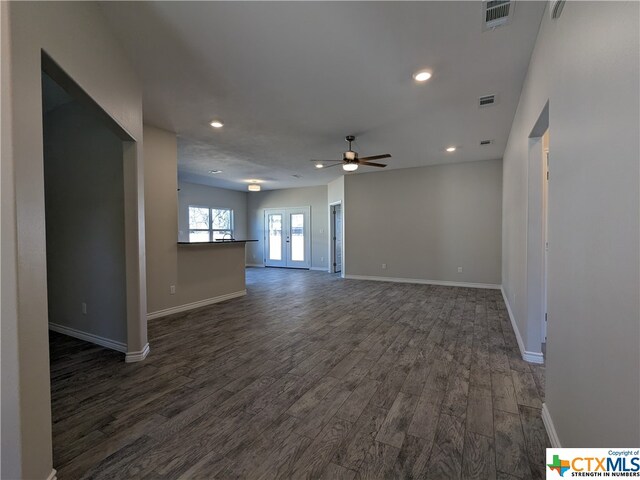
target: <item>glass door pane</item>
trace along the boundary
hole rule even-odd
[[[268,214],[268,260],[282,261],[283,243],[283,227],[282,223],[283,218],[283,214]]]
[[[304,262],[305,260],[304,224],[304,214],[302,213],[290,214],[291,236],[291,260]]]

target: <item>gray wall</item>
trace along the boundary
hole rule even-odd
[[[127,340],[126,319],[126,293],[124,227],[123,147],[120,139],[80,103],[73,101],[46,113],[44,119],[44,148],[48,308],[50,322],[111,340],[126,345]],[[83,315],[81,305],[84,301],[87,306],[87,313]]]
[[[22,469],[22,451],[24,447],[21,441],[21,410],[18,323],[16,216],[11,113],[11,81],[10,70],[7,66],[10,59],[9,2],[0,2],[0,59],[2,63],[0,70],[0,93],[2,100],[0,104],[1,122],[0,137],[0,215],[2,221],[0,231],[1,244],[0,261],[0,285],[1,289],[0,312],[0,364],[2,369],[0,377],[1,407],[0,438],[0,478],[20,478]],[[50,455],[43,455],[44,459],[39,467],[42,472],[50,460]],[[41,366],[43,362],[44,353],[40,358]]]
[[[345,177],[346,274],[436,281],[493,284],[500,284],[502,162],[498,160],[483,161],[351,175]],[[464,269],[461,274],[456,270],[460,265]],[[388,268],[381,268],[384,262]]]
[[[170,293],[170,285],[177,285],[178,274],[177,255],[177,157],[177,142],[175,134],[144,124],[145,150],[144,154],[145,168],[145,207],[147,278],[147,313],[166,309],[177,305],[177,298]]]
[[[188,241],[188,209],[189,205],[206,206],[212,208],[231,208],[234,212],[234,237],[237,239],[247,239],[247,192],[236,191],[180,181],[177,186],[181,189],[178,193],[178,231],[179,238]]]
[[[259,242],[247,244],[247,264],[263,264],[264,256],[264,208],[277,208],[310,206],[311,214],[311,268],[328,269],[328,218],[327,185],[318,187],[311,187],[255,192],[248,194],[248,225],[250,238],[259,240]]]
[[[41,57],[43,49],[113,118],[140,143],[142,139],[142,99],[141,88],[122,48],[110,31],[97,4],[89,2],[80,3],[12,2],[6,6],[3,1],[2,59],[2,227],[2,340],[15,342],[18,358],[12,355],[7,363],[3,347],[2,358],[2,478],[47,478],[52,471],[51,424],[47,308],[43,167],[41,76]],[[126,223],[134,230],[126,234],[126,248],[136,253],[128,258],[128,268],[134,269],[134,275],[128,275],[138,286],[127,292],[128,301],[136,303],[139,310],[146,310],[144,264],[144,235],[141,145],[137,144],[126,152],[132,172],[129,197],[125,171],[125,205],[133,205],[125,211]],[[138,315],[130,326],[127,339],[139,349],[146,343],[146,322]],[[7,12],[9,16],[8,42],[5,33]],[[5,419],[14,419],[9,428],[5,428]],[[5,208],[13,213],[5,217]]]
[[[549,315],[546,366],[546,406],[563,447],[600,447],[640,444],[640,278],[639,143],[639,23],[640,5],[636,2],[567,2],[559,20],[550,20],[548,12],[544,15],[504,157],[503,240],[503,285],[520,331],[527,344],[528,320],[526,315],[527,176],[529,134],[548,100],[549,106],[550,141],[548,311]]]
[[[215,205],[219,199],[226,206],[238,206],[237,219],[240,228],[246,225],[246,207],[242,200],[245,193],[191,184],[181,183],[181,191],[177,193],[177,143],[175,133],[144,125],[145,147],[145,210],[147,235],[148,313],[153,313],[230,294],[242,293],[245,288],[244,245],[178,246],[178,198],[192,198],[207,203],[211,200]],[[176,294],[170,294],[170,285],[176,286]]]
[[[340,201],[344,201],[344,179],[345,179],[344,175],[328,184],[328,203],[332,203]]]

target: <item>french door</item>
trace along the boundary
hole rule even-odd
[[[264,217],[265,237],[265,266],[297,268],[310,268],[310,238],[309,234],[310,214],[310,207],[265,209]]]

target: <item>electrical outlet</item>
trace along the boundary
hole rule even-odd
[[[462,273],[463,271],[463,267],[458,267],[457,269],[458,273]]]
[[[86,315],[87,313],[87,305],[84,301],[81,305],[82,310],[82,314]]]
[[[170,285],[170,294],[173,295],[176,293],[176,289],[175,285]]]
[[[387,268],[387,264],[385,263],[382,264],[382,269],[386,269]]]

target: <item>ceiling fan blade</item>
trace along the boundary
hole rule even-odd
[[[359,164],[361,165],[379,167],[385,167],[388,165],[378,163],[362,161],[360,161]]]
[[[343,164],[342,160],[340,163],[335,163],[331,165],[324,166],[323,169],[329,168],[341,165],[343,165]]]
[[[343,162],[343,160],[309,160],[312,162],[318,163],[333,162]]]
[[[369,160],[373,160],[385,158],[391,158],[391,155],[389,154],[381,154],[383,155],[378,155],[366,157],[362,157],[358,158],[362,161],[362,160],[366,161]]]

